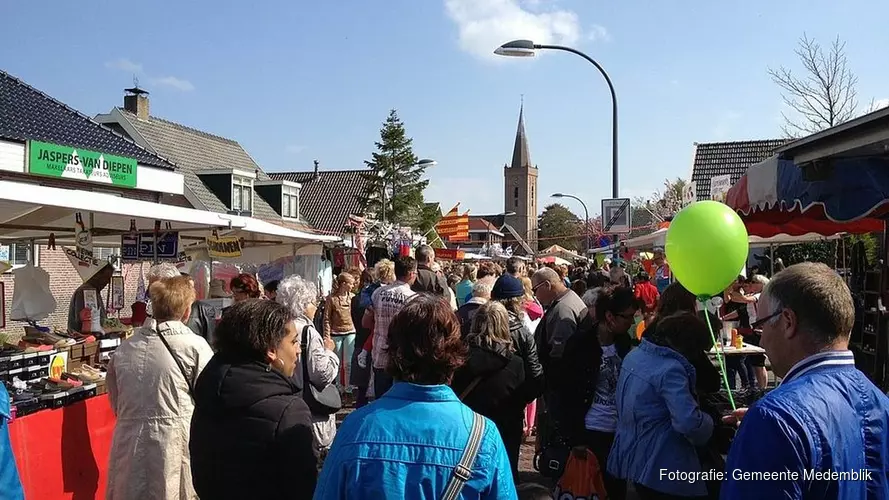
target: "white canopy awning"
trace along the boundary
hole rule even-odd
[[[69,244],[73,242],[76,214],[81,213],[85,224],[90,225],[89,217],[92,213],[93,244],[99,246],[120,246],[120,236],[131,231],[131,221],[135,221],[137,231],[153,231],[156,219],[164,223],[163,231],[177,231],[182,235],[200,237],[209,235],[211,230],[219,230],[220,235],[231,234],[259,243],[301,244],[339,241],[337,237],[298,231],[256,219],[125,198],[111,194],[64,189],[4,180],[0,180],[0,240],[28,241],[32,239],[44,242],[54,233],[58,244]]]

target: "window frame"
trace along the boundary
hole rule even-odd
[[[281,215],[283,218],[299,220],[301,217],[300,208],[300,188],[295,186],[290,186],[282,184],[281,187]],[[289,201],[287,207],[289,210],[285,211],[285,200]]]
[[[249,177],[240,175],[236,173],[232,173],[232,181],[231,179],[232,190],[230,208],[232,210],[253,212],[255,200],[254,185],[254,179]],[[246,192],[249,199],[249,207],[244,208],[241,194],[242,192]],[[238,201],[238,206],[236,206],[235,202],[236,198]]]
[[[13,266],[3,274],[10,274],[15,270],[23,267],[27,265],[27,262],[20,264],[16,264],[14,260],[15,254],[15,247],[18,245],[23,245],[27,246],[27,243],[7,242],[0,242],[0,246],[6,246],[10,247],[10,255],[13,259],[9,263]],[[40,248],[40,244],[34,244],[34,262],[35,266],[39,267]]]

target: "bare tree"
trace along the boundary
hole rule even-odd
[[[805,75],[801,77],[784,66],[777,69],[768,68],[772,81],[781,87],[783,102],[799,116],[790,116],[783,112],[785,123],[781,128],[788,137],[797,137],[814,133],[847,121],[855,116],[858,105],[856,88],[857,78],[848,67],[845,52],[845,43],[837,37],[826,52],[819,43],[804,34],[795,52],[803,66]]]

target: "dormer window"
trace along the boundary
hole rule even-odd
[[[282,217],[296,219],[300,219],[300,200],[299,195],[300,191],[298,187],[293,186],[283,185],[282,188],[282,209],[281,213]]]
[[[232,176],[232,190],[231,209],[241,211],[253,211],[253,179],[245,176],[234,174]]]
[[[257,194],[284,219],[301,219],[300,204],[300,192],[302,185],[296,182],[284,180],[265,180],[254,182],[253,187]]]

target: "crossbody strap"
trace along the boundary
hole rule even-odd
[[[302,365],[303,381],[303,390],[306,391],[310,390],[308,385],[310,384],[307,364],[308,350],[308,336],[310,325],[307,324],[303,327],[301,336],[300,345],[301,345],[300,360]]]
[[[471,473],[479,451],[486,424],[484,418],[478,413],[473,412],[473,422],[469,438],[461,458],[454,470],[450,480],[441,498],[443,500],[456,500],[459,496],[465,484],[471,477]]]
[[[168,342],[163,333],[158,330],[156,332],[158,336],[173,359],[177,365],[187,384],[188,388],[189,395],[194,399],[194,388],[192,380],[189,377],[182,362],[173,352]]]
[[[475,388],[482,380],[483,376],[479,376],[474,379],[470,383],[459,396],[460,401],[464,401],[465,399]]]

